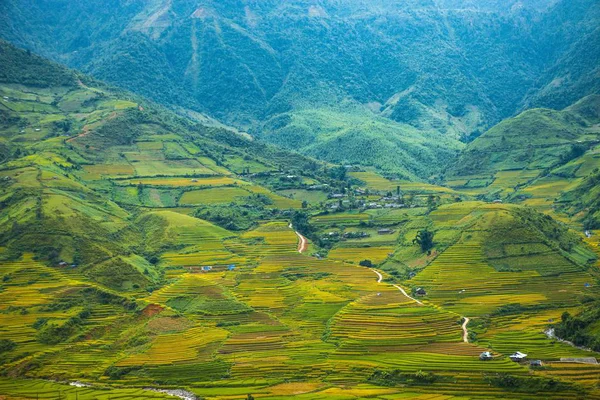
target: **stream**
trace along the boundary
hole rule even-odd
[[[581,350],[588,351],[592,352],[592,350],[588,348],[584,347],[578,346],[571,342],[560,338],[555,335],[555,330],[554,328],[550,328],[545,331],[544,332],[547,337],[554,340],[564,343]]]
[[[147,388],[144,388],[144,390],[161,393],[167,394],[172,396],[177,397],[183,400],[198,400],[197,396],[194,394],[190,392],[180,389],[175,389],[171,390],[167,389]]]

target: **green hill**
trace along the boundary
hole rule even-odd
[[[61,1],[53,0],[41,5],[34,1],[5,0],[0,6],[0,37],[164,104],[202,112],[260,137],[333,162],[358,163],[407,176],[426,178],[438,174],[461,146],[458,140],[469,141],[495,124],[527,107],[561,108],[584,96],[598,92],[597,45],[599,11],[595,0],[518,2],[464,2],[419,0],[398,3],[382,1],[367,7],[360,1],[321,1],[318,5],[301,0],[252,2],[203,0],[195,3],[185,0],[141,2],[114,1],[110,7],[119,12],[107,13],[105,4],[97,1],[67,5]],[[315,128],[311,118],[327,122]]]
[[[276,216],[279,209],[299,208],[301,203],[279,195],[267,188],[237,175],[259,173],[263,182],[269,182],[271,174],[278,176],[282,173],[319,177],[328,183],[334,183],[315,161],[253,141],[225,130],[207,128],[177,116],[147,102],[93,80],[2,42],[1,48],[0,102],[1,145],[3,162],[0,172],[2,191],[0,221],[0,232],[4,258],[15,259],[32,250],[36,257],[53,265],[74,265],[81,274],[110,288],[136,291],[151,288],[160,281],[162,274],[155,265],[160,252],[181,246],[182,239],[165,231],[161,236],[149,235],[153,230],[168,223],[154,220],[155,228],[145,222],[155,214],[145,215],[145,211],[168,209],[187,215],[208,204],[254,204],[264,214]],[[213,241],[232,234],[220,232],[215,238],[198,236],[199,240]],[[246,217],[248,227],[257,221]],[[206,223],[205,231],[216,227]]]
[[[503,196],[531,184],[536,184],[535,179],[585,176],[595,168],[595,153],[600,140],[597,124],[600,116],[599,96],[589,96],[561,111],[545,109],[535,109],[524,112],[516,117],[504,121],[494,127],[470,144],[446,173],[446,180],[451,187],[464,189],[474,193],[485,193]]]
[[[281,149],[219,125],[198,123],[190,109],[176,108],[181,114],[0,41],[0,399],[103,399],[227,398],[394,399],[600,399],[598,365],[588,361],[598,353],[555,339],[548,330],[581,345],[597,348],[598,256],[597,230],[581,236],[581,223],[596,228],[599,151],[599,96],[589,96],[563,111],[536,108],[501,123],[471,142],[455,164],[449,165],[462,146],[453,135],[394,121],[350,100],[346,103],[283,108],[264,119],[253,134],[289,148]],[[229,24],[194,2],[130,2],[122,16],[104,3],[74,4],[65,19],[83,9],[101,14],[78,19],[91,35],[100,27],[109,38],[116,28],[136,31],[139,37],[159,41],[182,33],[169,24],[181,15],[193,15],[196,32],[226,44],[230,35],[248,37],[241,25],[231,25],[241,10],[213,3]],[[241,2],[247,19],[259,25],[262,13],[277,10],[295,21],[298,9],[308,11],[312,29],[336,29],[326,15],[343,12],[342,2],[328,2],[328,7],[295,2]],[[440,1],[435,4],[471,14],[522,15],[517,3]],[[154,43],[155,47],[141,47],[131,57],[148,56],[144,72],[162,74],[150,61],[164,50],[170,63],[177,57]],[[448,187],[416,181],[418,177],[434,175],[449,166]],[[129,62],[122,52],[100,56],[97,63],[115,62],[115,75]],[[182,95],[178,86],[148,76],[150,89]],[[70,30],[72,50],[97,41]],[[239,60],[232,51],[215,71],[229,71]],[[509,358],[517,350],[542,363],[542,367]],[[234,80],[223,96],[253,91]],[[549,2],[537,0],[527,12],[546,12]],[[36,4],[28,11],[55,10],[54,3]],[[0,9],[22,10],[20,3],[3,2]],[[360,12],[363,3],[350,1],[351,10],[376,23]],[[293,150],[341,163],[331,164],[304,156]],[[239,97],[240,109],[250,108],[248,98]],[[427,16],[433,3],[418,2]],[[251,41],[272,56],[265,42]],[[6,14],[0,14],[0,29],[6,29]],[[284,47],[290,43],[282,37],[273,41]],[[381,1],[383,11],[394,5]]]

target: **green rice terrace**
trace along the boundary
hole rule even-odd
[[[597,311],[600,304],[598,170],[600,165],[598,97],[589,97],[563,111],[531,111],[499,125],[472,142],[447,174],[424,182],[400,180],[367,166],[333,165],[269,146],[227,129],[203,125],[135,96],[0,42],[0,82],[0,399],[280,399],[292,397],[303,399],[600,399],[600,328]],[[510,124],[527,124],[549,133],[531,153],[527,146],[513,159],[502,152],[484,150],[514,139]]]

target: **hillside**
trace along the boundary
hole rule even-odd
[[[357,0],[309,2],[301,0],[283,2],[275,1],[113,1],[108,13],[105,2],[91,1],[67,6],[61,1],[45,2],[7,0],[0,5],[0,36],[161,103],[201,111],[245,131],[291,147],[299,143],[301,151],[333,161],[381,167],[384,171],[425,178],[438,174],[463,141],[469,141],[493,125],[532,105],[559,109],[599,89],[595,59],[600,9],[594,0],[517,2],[463,2],[418,0],[402,3],[383,1],[366,5]],[[306,121],[313,116],[332,122],[321,127]],[[355,153],[358,146],[371,150],[360,157]],[[385,147],[372,145],[385,137],[390,138]],[[406,138],[417,136],[417,143]]]
[[[269,175],[294,174],[319,184],[318,177],[333,185],[335,180],[325,175],[317,162],[258,143],[224,130],[206,128],[167,112],[158,107],[37,57],[1,42],[0,110],[2,165],[2,211],[0,216],[3,256],[12,259],[32,250],[37,258],[55,265],[61,263],[77,265],[78,271],[93,280],[119,290],[146,289],[156,284],[160,277],[154,261],[160,252],[168,248],[182,246],[175,234],[152,238],[144,224],[149,218],[139,211],[165,209],[186,215],[203,206],[234,203],[257,211],[256,219],[265,214],[276,218],[279,209],[299,208],[302,203],[279,195],[252,181],[251,175],[260,174],[262,181],[269,182]],[[155,214],[153,224],[166,227],[177,214]],[[256,220],[245,216],[245,224],[254,225]],[[231,236],[224,229],[216,238]]]
[[[584,178],[599,166],[595,155],[600,141],[600,132],[597,125],[600,120],[599,96],[589,96],[561,111],[545,109],[533,109],[500,123],[469,144],[447,172],[445,177],[448,185],[456,189],[466,190],[475,195],[480,194],[499,197],[509,196],[522,199],[532,196],[533,186],[545,183],[558,185],[555,190],[546,195],[557,197],[567,186],[571,187],[576,183],[573,179]]]
[[[211,65],[217,75],[239,67],[240,51],[256,54],[254,44],[277,59],[269,48],[323,43],[268,36],[228,46],[231,36],[247,38],[249,28],[237,23],[243,5],[248,26],[262,27],[264,15],[279,13],[285,22],[310,19],[318,37],[357,35],[373,23],[403,18],[419,20],[444,10],[446,30],[455,20],[483,14],[471,27],[500,19],[499,31],[510,30],[515,15],[532,22],[564,3],[540,0],[530,2],[416,1],[399,6],[383,0],[368,5],[358,0],[312,2],[211,2],[211,9],[188,1],[74,3],[44,40],[66,32],[70,47],[60,49],[71,64],[104,46],[111,49],[91,62],[137,71],[129,77],[165,103],[193,95],[194,101],[172,109],[0,41],[0,398],[8,400],[213,399],[426,399],[463,400],[600,399],[597,306],[600,302],[598,202],[600,95],[589,95],[563,110],[531,109],[500,123],[464,146],[455,132],[396,121],[390,114],[406,110],[399,96],[384,116],[335,90],[323,107],[298,96],[298,105],[269,114],[249,99],[253,89],[240,83],[260,84],[262,74],[242,81],[226,80],[232,86],[222,96],[242,95],[221,110],[245,123],[259,114],[253,137],[197,114],[205,101],[217,110],[219,79],[185,94],[172,75],[160,75],[162,66],[175,62],[187,46],[169,51],[167,43],[187,28],[178,18],[193,15],[191,28],[219,42],[197,41],[228,61]],[[62,9],[52,0],[46,3],[0,3],[0,10],[11,9],[11,19],[0,13],[0,29],[28,42],[38,12]],[[288,76],[290,94],[302,86],[319,96],[338,85],[303,86],[293,73]],[[112,46],[134,37],[154,47],[140,47],[126,57]],[[313,66],[330,62],[322,51],[323,60],[296,60],[318,78]],[[341,73],[334,64],[331,77],[361,82]],[[395,25],[399,36],[412,25]],[[527,353],[527,360],[515,360],[514,352]],[[572,2],[584,13],[590,3]],[[436,185],[418,179],[436,175]],[[351,19],[353,30],[337,23]],[[115,38],[114,31],[136,32]]]

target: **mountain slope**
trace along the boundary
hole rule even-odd
[[[397,147],[413,147],[412,154],[422,152],[406,141],[394,139],[388,151],[376,150],[362,158],[355,155],[356,135],[338,135],[336,155],[332,154],[329,138],[332,129],[319,130],[303,122],[306,113],[341,114],[339,131],[356,131],[355,118],[375,123],[374,133],[366,132],[367,138],[420,136],[435,148],[440,133],[447,136],[444,147],[459,148],[458,139],[470,140],[494,124],[526,107],[539,106],[559,109],[588,94],[597,93],[598,80],[593,49],[597,47],[598,4],[594,0],[517,2],[464,2],[423,0],[397,3],[385,1],[367,4],[356,0],[311,2],[299,0],[282,3],[278,1],[137,1],[88,2],[67,7],[61,0],[43,3],[8,0],[0,5],[0,33],[3,37],[160,102],[201,111],[264,138],[293,146],[298,135],[317,139],[315,146],[299,146],[303,152],[328,158],[381,166],[386,171],[425,177],[438,173],[448,156],[419,158],[416,162],[430,166],[424,171],[409,167],[415,163],[411,156],[395,163]],[[274,122],[288,118],[300,120],[291,135]],[[381,118],[399,123],[384,122],[384,127],[377,126]],[[106,8],[119,10],[110,14]]]
[[[502,122],[485,133],[469,145],[446,174],[450,180],[458,177],[479,176],[484,179],[501,171],[528,170],[540,174],[545,170],[550,170],[579,157],[599,142],[597,124],[600,117],[599,96],[588,96],[572,106],[561,111],[545,109],[534,109],[526,111],[515,117]]]
[[[597,270],[590,266],[595,257],[578,236],[551,218],[520,206],[464,201],[470,194],[428,184],[386,179],[376,173],[321,163],[223,129],[209,128],[169,112],[155,104],[0,42],[0,71],[13,71],[0,77],[0,276],[0,396],[10,398],[97,398],[164,399],[187,392],[205,398],[257,396],[275,399],[303,394],[311,398],[407,397],[407,384],[412,397],[464,397],[466,393],[485,393],[486,398],[530,399],[532,388],[546,399],[599,398],[594,370],[557,362],[562,357],[586,357],[594,354],[547,338],[541,331],[567,309],[575,314],[582,302],[596,299]],[[517,347],[552,366],[538,371],[506,357]],[[430,254],[412,241],[418,232],[429,227],[435,236]],[[592,122],[596,106],[585,100],[569,111]],[[405,292],[419,284],[429,293],[416,301]],[[294,229],[310,231],[311,242],[299,249],[299,235]],[[478,354],[494,350],[494,361],[481,362]],[[296,192],[305,202],[279,194]]]
[[[61,263],[74,264],[83,275],[110,288],[136,291],[152,287],[161,278],[158,269],[147,260],[155,259],[168,248],[181,246],[176,234],[159,238],[147,237],[145,231],[138,226],[146,209],[175,209],[188,214],[206,204],[205,200],[193,200],[204,189],[231,191],[234,197],[224,196],[215,203],[250,203],[273,211],[262,211],[272,215],[278,208],[300,208],[300,202],[277,195],[264,186],[250,182],[250,174],[259,173],[267,177],[284,173],[312,176],[335,187],[335,180],[327,176],[315,161],[256,142],[225,130],[207,128],[168,112],[157,106],[13,47],[5,42],[0,42],[0,85],[1,169],[2,203],[0,234],[4,257],[14,258],[32,250],[39,259],[55,265]],[[173,216],[155,219],[157,226],[168,226]],[[198,223],[197,230],[217,229]],[[215,236],[221,238],[232,234],[224,231]]]

